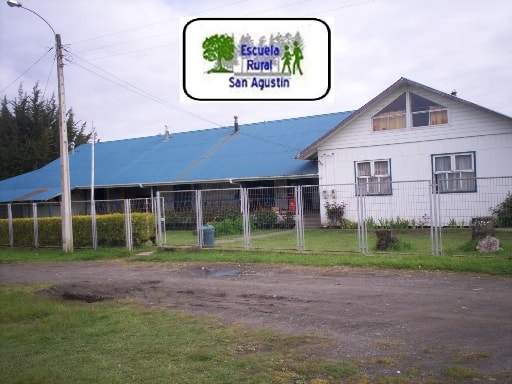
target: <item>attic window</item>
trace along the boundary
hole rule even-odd
[[[381,131],[399,129],[403,129],[407,127],[418,127],[439,125],[448,123],[448,108],[431,100],[410,92],[405,92],[397,98],[378,113],[372,119],[373,131]]]
[[[446,124],[448,123],[448,117],[447,108],[430,100],[417,95],[411,92],[410,95],[412,119],[412,123],[413,127],[417,127],[433,125]]]
[[[404,93],[401,95],[372,118],[373,130],[378,131],[398,129],[406,128],[406,93]]]

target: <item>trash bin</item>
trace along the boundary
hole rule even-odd
[[[210,225],[205,225],[202,227],[203,233],[203,246],[206,247],[214,247],[215,245],[215,230],[214,226]]]

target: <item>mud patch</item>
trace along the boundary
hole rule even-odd
[[[40,294],[48,297],[70,301],[79,301],[87,303],[92,303],[129,297],[133,295],[134,292],[139,292],[144,289],[140,285],[145,285],[159,283],[153,281],[149,282],[145,281],[135,285],[131,284],[96,284],[92,282],[81,282],[69,284],[62,284],[37,292]]]
[[[110,300],[114,298],[111,296],[102,295],[88,294],[84,294],[68,292],[63,292],[61,296],[62,299],[67,300],[78,301],[82,301],[88,303],[100,302],[101,301]]]
[[[279,301],[298,302],[303,302],[308,303],[312,301],[310,300],[304,300],[297,298],[289,297],[278,295],[272,294],[274,295],[269,295],[259,294],[250,293],[246,294],[242,294],[238,295],[239,297],[247,299],[271,300]]]
[[[187,290],[178,290],[177,293],[180,294],[187,294],[192,295],[196,293],[193,290],[189,289]]]

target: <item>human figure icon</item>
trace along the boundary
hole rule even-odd
[[[304,75],[300,66],[300,62],[303,58],[303,54],[301,49],[297,41],[294,41],[293,46],[293,59],[294,57],[293,63],[293,67],[292,72],[294,75],[297,69],[299,71],[300,75]]]
[[[291,53],[288,45],[284,45],[284,52],[282,57],[283,63],[282,73],[285,73],[286,68],[288,68],[288,73],[291,74],[292,70],[290,65],[291,63],[292,55]]]

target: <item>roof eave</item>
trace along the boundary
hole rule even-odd
[[[402,77],[349,116],[318,139],[298,153],[295,157],[297,159],[310,159],[316,155],[319,146],[329,139],[334,134],[362,114],[374,104],[394,92],[398,89],[404,87],[415,87],[424,89],[428,91],[439,95],[443,97],[448,98],[478,109],[486,113],[489,113],[497,117],[511,121],[512,118],[508,116],[473,103],[460,98],[413,81],[403,77]]]
[[[94,185],[95,189],[102,188],[125,188],[134,187],[138,188],[151,187],[156,187],[169,185],[198,184],[207,184],[225,182],[229,182],[230,180],[243,181],[271,180],[294,179],[300,179],[318,177],[318,173],[310,173],[306,174],[294,174],[275,176],[263,176],[245,177],[229,178],[211,179],[193,180],[189,180],[153,182],[129,183],[130,184]],[[76,186],[75,189],[90,189],[90,185],[88,186]]]
[[[404,85],[404,83],[408,82],[408,79],[402,77],[385,90],[376,96],[341,122],[334,127],[319,138],[307,147],[305,148],[294,157],[297,159],[309,159],[317,153],[318,147],[326,141],[340,129],[348,124],[355,119],[370,107],[374,103],[381,98],[392,92],[399,87]]]

